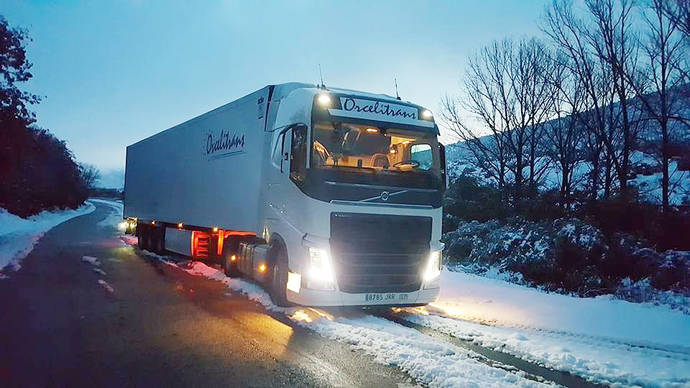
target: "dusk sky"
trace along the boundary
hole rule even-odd
[[[518,37],[539,34],[537,23],[547,0],[505,1],[498,0],[433,2],[411,1],[403,3],[389,1],[252,2],[216,1],[188,2],[158,1],[131,1],[59,2],[1,0],[0,11],[11,25],[27,28],[33,41],[27,49],[35,77],[25,88],[46,98],[34,108],[40,125],[65,140],[80,162],[91,163],[104,170],[124,168],[125,146],[270,84],[294,81],[317,83],[319,63],[322,68],[326,85],[394,95],[394,77],[398,78],[400,97],[437,111],[440,100],[445,94],[457,94],[467,56],[492,40],[509,36]]]

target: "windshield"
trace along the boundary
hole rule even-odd
[[[390,182],[386,177],[397,177],[394,184],[404,186],[407,182],[417,187],[422,182],[435,182],[440,179],[440,173],[437,141],[435,135],[420,132],[345,123],[316,122],[313,127],[313,137],[311,161],[311,167],[323,170],[333,170],[372,174]]]

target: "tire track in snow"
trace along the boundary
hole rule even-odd
[[[563,335],[559,332],[526,328],[521,329],[483,324],[446,315],[433,309],[407,308],[398,310],[391,318],[425,331],[435,331],[456,341],[491,352],[497,352],[499,357],[509,356],[521,363],[526,361],[534,365],[539,365],[556,372],[580,376],[584,379],[604,384],[631,385],[679,385],[684,386],[690,383],[690,361],[685,353],[651,347],[632,346],[621,341],[584,335],[580,336],[569,333]]]
[[[395,314],[391,311],[378,314],[380,317],[416,330],[431,337],[446,341],[475,353],[483,358],[487,364],[508,370],[512,369],[522,371],[535,380],[542,381],[548,381],[568,387],[605,387],[606,385],[598,384],[588,381],[584,378],[565,371],[558,371],[514,356],[510,354],[479,345],[472,342],[411,321]]]

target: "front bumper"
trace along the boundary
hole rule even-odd
[[[367,294],[368,293],[346,293],[338,291],[328,291],[314,290],[306,288],[301,288],[299,293],[287,289],[287,300],[298,305],[317,307],[340,306],[395,306],[418,305],[427,304],[436,301],[440,292],[440,288],[423,289],[416,291],[404,293],[400,292]]]

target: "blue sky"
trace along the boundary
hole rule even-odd
[[[79,161],[94,164],[104,170],[124,167],[125,149],[127,145],[270,84],[292,81],[317,82],[320,63],[327,85],[394,95],[393,77],[397,77],[401,97],[436,110],[443,95],[458,93],[467,56],[492,40],[510,36],[519,37],[539,34],[537,20],[548,0],[500,1],[311,1],[288,2],[268,1],[121,1],[63,2],[1,0],[0,11],[12,25],[27,28],[33,40],[29,45],[29,58],[33,63],[34,78],[25,88],[46,98],[35,109],[39,124],[65,140]]]

